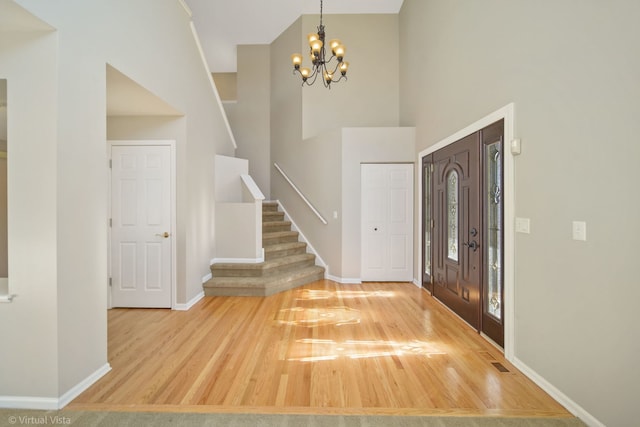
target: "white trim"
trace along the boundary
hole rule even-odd
[[[83,392],[105,375],[112,369],[109,363],[106,363],[90,375],[61,396],[58,400],[58,408],[60,409],[64,407]]]
[[[413,284],[419,288],[422,288],[420,281],[418,279],[414,278],[412,281]]]
[[[202,277],[202,282],[203,284],[207,282],[212,279],[213,276],[211,272],[208,273],[208,274]]]
[[[189,301],[185,304],[175,304],[173,310],[180,311],[187,311],[190,309],[205,296],[204,291],[202,291],[199,293]],[[207,281],[203,280],[203,283]],[[211,274],[208,275],[211,276]]]
[[[513,363],[515,344],[515,300],[514,296],[515,284],[515,231],[514,227],[515,217],[515,175],[514,158],[511,154],[509,141],[513,140],[515,132],[514,104],[511,103],[459,131],[420,152],[418,156],[418,197],[422,197],[423,170],[422,165],[422,158],[463,138],[499,120],[504,119],[504,139],[503,148],[504,170],[504,225],[505,229],[504,242],[504,260],[505,264],[504,279],[505,316],[504,321],[504,353],[507,360]],[[422,203],[418,202],[419,211],[418,218],[418,236],[419,270],[421,270],[423,253],[422,244],[423,229],[422,218]]]
[[[362,280],[359,278],[343,278],[327,274],[326,273],[325,277],[326,279],[342,284],[361,284]]]
[[[329,223],[327,221],[320,213],[311,203],[306,197],[292,181],[288,176],[281,168],[277,163],[274,163],[274,166],[276,169],[289,184],[292,188],[302,199],[305,203],[312,211],[325,226]]]
[[[185,12],[189,18],[192,18],[193,14],[192,11],[186,3],[185,0],[178,0],[178,1],[183,8]]]
[[[538,373],[515,356],[511,362],[511,363],[553,398],[570,412],[590,427],[605,427],[605,424],[601,422],[570,398],[541,376]]]
[[[217,102],[225,124],[229,136],[233,145],[234,149],[237,149],[236,141],[233,133],[227,116],[212,75],[208,66],[207,62],[206,57],[202,48],[199,37],[194,24],[192,20],[190,23],[191,30],[204,67],[213,92]]]
[[[0,396],[0,408],[47,410],[55,410],[62,409],[78,396],[101,378],[111,370],[110,364],[106,363],[101,367],[73,387],[59,398],[34,397],[24,396]]]
[[[55,398],[21,396],[20,396],[0,396],[0,408],[7,409],[22,409],[45,410],[58,410],[59,406],[58,404],[59,400]]]
[[[251,176],[247,174],[241,174],[240,177],[243,183],[254,199],[254,200],[258,200],[263,201],[265,197]]]
[[[277,201],[278,205],[282,210],[285,214],[286,220],[290,221],[292,225],[292,230],[299,232],[299,236],[307,245],[307,252],[316,255],[316,264],[325,268],[325,277],[329,277],[329,267],[326,263],[318,253],[300,229],[293,220],[282,203],[278,199]]]
[[[171,230],[170,232],[173,237],[171,240],[171,289],[171,308],[175,309],[177,298],[177,204],[177,187],[176,183],[177,169],[176,140],[107,140],[107,159],[111,161],[111,147],[116,146],[169,146],[171,157],[171,176],[170,180],[171,192]],[[107,223],[108,235],[108,266],[107,289],[108,294],[107,309],[112,308],[111,297],[111,289],[108,284],[108,279],[111,275],[111,227]],[[110,218],[112,193],[111,184],[111,169],[108,164],[108,207],[107,218]]]
[[[13,300],[17,295],[13,294],[7,294],[5,295],[0,295],[0,303],[11,303]]]

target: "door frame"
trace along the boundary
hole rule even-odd
[[[515,173],[514,156],[510,154],[510,143],[514,138],[514,131],[515,127],[514,118],[515,111],[514,103],[510,103],[473,123],[461,130],[418,153],[417,163],[422,165],[422,158],[490,125],[500,120],[504,120],[504,141],[503,145],[504,177],[504,302],[504,354],[506,359],[512,362],[514,361],[515,338],[515,300],[514,296],[515,282]],[[424,254],[423,249],[423,205],[422,200],[418,205],[418,239],[419,263],[422,268]],[[420,167],[418,173],[418,195],[423,196],[423,172],[424,168]],[[486,339],[490,341],[487,337],[481,334]]]
[[[107,167],[108,171],[107,188],[107,231],[108,235],[107,242],[107,308],[112,309],[112,289],[109,283],[109,278],[112,277],[111,248],[112,236],[110,223],[112,202],[112,193],[111,182],[112,178],[111,159],[112,146],[169,146],[171,155],[170,166],[170,208],[172,237],[171,242],[171,275],[170,279],[171,309],[176,310],[177,292],[176,286],[177,280],[177,225],[176,214],[177,210],[176,199],[176,140],[107,140]]]

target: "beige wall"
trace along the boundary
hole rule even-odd
[[[338,37],[347,47],[345,60],[349,62],[348,81],[341,81],[329,90],[324,88],[321,81],[310,87],[305,87],[302,93],[303,99],[303,138],[309,138],[342,126],[397,126],[399,114],[398,105],[399,100],[398,53],[398,15],[328,15],[323,17],[327,40]],[[285,62],[291,68],[290,55],[297,52],[303,54],[303,62],[309,67],[307,34],[315,30],[319,22],[319,15],[303,15],[302,20],[302,30],[299,36],[299,45],[293,50],[282,52],[278,60]],[[297,75],[294,79],[290,72],[278,76],[290,84],[301,81]]]
[[[237,73],[230,73],[212,73],[212,75],[220,97],[222,101],[237,101]]]
[[[56,86],[58,77],[56,48],[57,38],[53,32],[29,32],[0,33],[0,76],[8,80],[8,105],[12,106],[8,119],[8,131],[11,138],[11,164],[8,177],[8,193],[9,269],[11,273],[9,292],[18,295],[12,304],[0,304],[0,324],[2,328],[2,343],[0,347],[0,396],[58,396],[58,379],[59,345],[58,341],[57,242],[57,175],[56,120],[58,97]],[[0,4],[0,13],[7,13],[5,4]],[[106,353],[101,362],[106,361]]]
[[[178,197],[182,202],[178,228],[183,234],[182,247],[177,248],[184,255],[181,302],[187,302],[202,291],[202,277],[209,272],[209,260],[215,256],[214,235],[214,158],[216,154],[234,155],[233,141],[193,37],[189,18],[179,3],[173,0],[145,0],[133,2],[117,0],[87,2],[72,0],[60,4],[35,0],[19,0],[20,4],[60,31],[36,38],[26,33],[10,40],[1,36],[2,67],[10,66],[15,74],[9,83],[13,89],[11,129],[15,129],[16,150],[11,153],[18,166],[10,169],[9,181],[16,183],[15,191],[10,192],[10,209],[16,209],[10,220],[11,286],[15,285],[19,297],[12,303],[0,308],[0,323],[20,326],[4,337],[0,369],[0,396],[35,397],[34,405],[56,405],[60,397],[107,365],[106,305],[107,272],[106,63],[110,64],[186,115],[182,124],[167,124],[169,138],[176,136],[178,153]],[[135,133],[145,138],[165,124],[136,122],[128,135]],[[166,63],[180,63],[181,67],[167,67]],[[153,19],[148,19],[150,10],[154,10]]]
[[[238,101],[233,110],[233,130],[238,146],[236,156],[249,160],[249,173],[267,199],[270,199],[270,172],[271,168],[270,143],[271,139],[270,130],[270,103],[271,97],[270,90],[271,86],[270,75],[270,45],[243,45],[237,47],[238,69],[237,73],[238,83]]]
[[[515,245],[515,357],[577,406],[572,408],[594,424],[596,419],[606,425],[630,425],[635,418],[635,398],[640,390],[640,370],[635,366],[640,347],[635,309],[640,293],[632,255],[640,230],[637,219],[640,206],[636,185],[640,180],[640,173],[635,163],[640,156],[637,136],[640,132],[640,83],[640,56],[633,54],[640,34],[636,21],[640,13],[640,4],[633,1],[602,2],[593,0],[555,2],[446,0],[405,0],[400,16],[401,39],[401,124],[416,127],[418,152],[509,103],[514,101],[516,136],[522,139],[522,155],[516,158],[516,216],[531,218],[531,234],[517,234]],[[587,242],[571,240],[571,223],[575,220],[587,221]]]
[[[273,42],[271,47],[271,162],[277,162],[329,224],[323,224],[294,192],[278,172],[271,169],[271,198],[280,200],[309,241],[329,267],[329,274],[342,278],[344,266],[351,265],[352,259],[343,260],[343,215],[353,215],[343,207],[343,138],[342,127],[398,126],[398,15],[329,15],[324,18],[328,38],[339,37],[348,48],[346,59],[351,63],[348,82],[342,81],[328,90],[319,81],[312,87],[301,87],[300,77],[292,75],[290,54],[303,51],[304,63],[308,62],[306,35],[317,27],[319,16],[303,16]],[[374,54],[374,48],[366,42],[373,42],[383,55]],[[353,268],[348,268],[349,275],[353,274]],[[364,151],[374,148],[363,146]],[[382,67],[384,72],[374,72]],[[385,64],[378,64],[381,58]]]

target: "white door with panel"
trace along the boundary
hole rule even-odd
[[[361,277],[363,281],[412,281],[413,277],[413,164],[361,164]]]
[[[172,151],[170,145],[112,145],[111,150],[112,167],[111,172],[111,294],[113,307],[143,307],[170,308],[172,304],[172,205],[171,183],[172,171]]]

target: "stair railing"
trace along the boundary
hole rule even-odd
[[[302,199],[305,203],[312,211],[323,224],[327,225],[328,223],[327,221],[312,204],[292,181],[288,176],[277,163],[274,163],[274,166],[276,169],[283,177],[289,184],[293,189]]]

